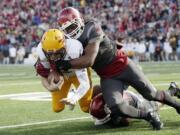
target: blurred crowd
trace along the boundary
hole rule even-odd
[[[65,7],[72,6],[79,9],[82,14],[87,18],[91,18],[93,17],[100,21],[103,29],[108,34],[110,38],[118,43],[116,44],[123,43],[123,48],[131,58],[140,61],[157,61],[180,60],[180,9],[179,11],[180,3],[178,0],[4,0],[0,2],[0,10],[1,8],[0,17],[0,63],[6,64],[11,63],[11,64],[18,63],[24,63],[24,58],[29,59],[36,58],[36,50],[35,48],[39,42],[43,33],[49,28],[57,28],[57,24],[56,22],[59,11]]]

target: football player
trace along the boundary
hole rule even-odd
[[[81,68],[92,67],[100,77],[102,91],[104,99],[106,103],[110,109],[112,113],[112,119],[116,119],[120,114],[128,117],[140,119],[144,119],[150,122],[155,130],[160,130],[162,126],[161,122],[149,112],[148,113],[129,105],[122,97],[123,89],[124,85],[128,84],[135,88],[145,98],[149,100],[158,101],[168,105],[174,107],[179,114],[180,112],[180,103],[175,100],[168,94],[164,91],[158,91],[152,84],[145,76],[141,70],[128,58],[122,50],[118,50],[114,44],[103,31],[99,23],[93,20],[89,20],[85,22],[82,16],[78,10],[72,7],[66,7],[60,12],[58,21],[61,31],[62,29],[67,37],[72,38],[79,40],[82,44],[84,49],[84,55],[78,58],[71,60],[61,60],[56,62],[57,68],[66,70],[70,68],[78,69]]]
[[[95,125],[102,125],[108,123],[108,124],[112,124],[111,117],[111,111],[105,103],[104,98],[103,100],[103,95],[102,95],[100,86],[96,85],[95,87],[94,85],[94,91],[98,91],[96,96],[93,97],[90,107],[90,113],[93,117],[95,121]],[[148,112],[150,111],[154,113],[152,114],[156,114],[155,116],[159,119],[158,111],[160,107],[164,106],[163,105],[153,101],[149,101],[143,98],[140,94],[130,91],[127,90],[123,92],[123,99],[128,102],[128,104],[144,111]],[[116,126],[128,126],[129,124],[129,119],[125,117],[121,116],[119,116],[117,120],[118,123],[120,123]]]
[[[90,75],[90,71],[85,68],[78,69],[74,70],[75,69],[71,69],[64,71],[57,71],[55,64],[54,64],[56,60],[62,59],[64,60],[68,60],[80,57],[82,55],[83,51],[82,44],[78,41],[74,39],[65,39],[63,32],[63,31],[56,29],[48,29],[50,30],[46,31],[42,38],[42,39],[37,48],[39,56],[39,59],[35,65],[36,70],[39,75],[41,76],[41,80],[44,87],[50,91],[52,95],[52,101],[53,111],[55,112],[59,112],[63,110],[65,106],[65,104],[67,105],[71,105],[72,108],[76,103],[77,102],[79,102],[82,111],[88,113],[89,111],[89,107],[91,100],[92,93],[92,89]],[[73,91],[73,95],[67,97],[68,93],[72,84],[73,85],[77,88]],[[48,79],[49,74],[53,73],[51,72],[55,72],[53,78],[52,76],[50,82]],[[57,75],[61,76],[58,80]]]
[[[90,107],[90,113],[93,117],[95,121],[95,125],[111,124],[111,112],[110,110],[105,103],[104,99],[103,98],[101,87],[99,85],[95,85],[93,89],[96,93],[96,94],[93,98]],[[150,111],[154,113],[159,120],[158,116],[159,118],[158,112],[161,107],[163,107],[164,104],[152,101],[149,101],[143,98],[140,94],[127,90],[123,92],[123,99],[127,101],[129,105],[131,105],[135,107],[148,112]],[[174,96],[178,97],[178,94],[179,88],[175,82],[171,82],[171,83],[167,92],[172,96]],[[130,121],[131,120],[127,118],[122,116],[121,118],[121,116],[116,120],[120,122],[119,123],[117,126],[128,126]]]

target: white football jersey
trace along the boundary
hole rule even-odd
[[[71,39],[66,39],[65,46],[67,55],[66,53],[66,55],[64,59],[65,60],[69,60],[73,59],[78,58],[82,55],[83,51],[83,48],[81,42],[77,41],[79,40]],[[40,60],[44,62],[48,62],[48,61],[43,51],[42,50],[42,45],[40,42],[37,47],[37,52]],[[46,67],[48,67],[47,64]]]
[[[68,78],[72,76],[76,76],[80,84],[78,88],[77,88],[75,92],[72,100],[75,100],[72,102],[77,102],[78,100],[84,96],[89,89],[90,88],[90,84],[86,68],[82,68],[84,69],[71,69],[67,71],[63,71],[62,73],[64,77],[68,79]],[[73,39],[66,39],[65,43],[66,53],[67,53],[64,59],[65,60],[69,60],[73,59],[78,58],[82,55],[83,51],[83,47],[81,43],[77,40]],[[50,65],[43,51],[42,50],[42,46],[40,42],[37,47],[37,52],[39,56],[39,58],[41,62],[46,68],[50,68]]]

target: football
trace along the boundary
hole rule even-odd
[[[51,82],[52,79],[54,79],[54,83],[58,83],[60,79],[60,74],[59,73],[55,71],[51,71],[48,76],[48,82]]]

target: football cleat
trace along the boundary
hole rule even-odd
[[[175,82],[171,82],[169,88],[168,89],[170,93],[172,92],[174,96],[178,97],[179,99],[180,97],[180,89],[176,83]]]
[[[149,112],[148,115],[148,119],[147,117],[148,122],[152,125],[154,131],[155,130],[161,130],[163,128],[163,124],[160,120],[159,114],[156,112]]]

